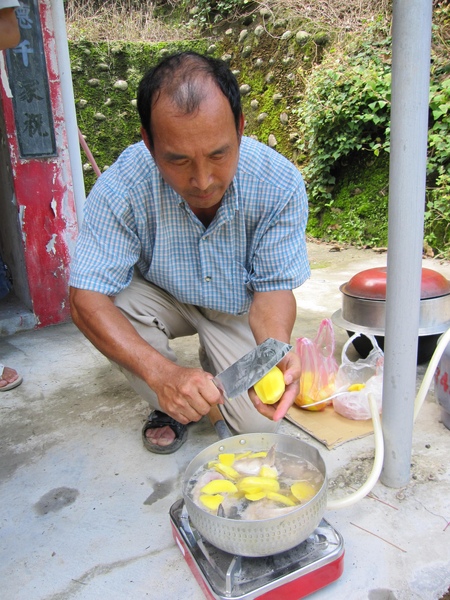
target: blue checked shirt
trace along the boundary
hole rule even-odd
[[[296,167],[274,150],[249,138],[242,137],[240,156],[237,172],[211,224],[206,228],[192,212],[184,200],[164,182],[149,152],[143,142],[130,146],[97,181],[86,202],[84,223],[78,239],[71,269],[70,286],[95,291],[112,296],[129,286],[135,265],[144,278],[165,290],[181,302],[232,314],[243,314],[249,310],[254,291],[293,289],[301,285],[310,275],[305,240],[305,230],[307,218],[307,198],[303,181]]]

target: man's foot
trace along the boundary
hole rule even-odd
[[[150,452],[161,454],[167,454],[175,452],[183,445],[187,438],[187,426],[183,425],[161,411],[154,410],[149,416],[142,429],[142,437],[144,445]]]
[[[154,428],[146,430],[145,435],[147,439],[150,443],[155,444],[159,446],[168,446],[173,443],[176,437],[175,433],[170,426],[165,426],[154,429]]]
[[[7,367],[0,364],[0,391],[7,391],[14,388],[18,386],[22,383],[23,379],[14,369]]]

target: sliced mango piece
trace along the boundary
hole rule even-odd
[[[265,491],[259,490],[260,491],[256,491],[249,493],[245,493],[245,498],[250,501],[257,501],[262,499],[266,497],[266,493]]]
[[[235,460],[235,454],[233,453],[223,453],[218,455],[219,462],[227,466],[232,466]]]
[[[297,504],[294,502],[288,497],[282,494],[275,492],[267,492],[267,498],[271,500],[282,504],[286,506],[294,506]]]
[[[259,476],[262,477],[266,477],[276,479],[278,476],[278,472],[276,468],[265,465],[263,465],[260,470],[259,472]]]
[[[360,390],[365,388],[365,384],[363,383],[356,383],[354,384],[353,384],[348,387],[348,391],[352,392],[355,391],[360,391]]]
[[[236,485],[229,480],[225,479],[217,479],[209,482],[200,490],[202,494],[211,495],[223,493],[237,493],[238,491]]]
[[[316,494],[316,490],[313,485],[306,481],[300,481],[293,484],[290,489],[292,494],[296,498],[300,501],[308,501]]]
[[[262,451],[258,452],[250,452],[250,454],[246,457],[250,459],[259,458],[265,458],[267,455],[267,451]]]
[[[212,495],[208,494],[201,494],[199,498],[203,505],[209,509],[209,510],[216,511],[221,503],[222,503],[224,498],[219,494]]]
[[[214,469],[221,474],[230,479],[235,480],[239,479],[240,475],[237,471],[230,466],[228,466],[224,464],[219,463],[215,463],[214,465]]]
[[[260,380],[254,385],[255,392],[261,401],[266,404],[273,404],[279,401],[285,390],[285,385],[283,372],[276,366],[275,366]]]
[[[236,461],[241,460],[248,457],[251,453],[251,451],[247,451],[242,453],[241,453],[235,456],[235,459]]]
[[[255,493],[259,491],[272,491],[277,492],[280,486],[277,480],[272,478],[255,476],[251,476],[247,477],[244,477],[237,482],[238,491],[242,491],[246,494],[251,493]]]

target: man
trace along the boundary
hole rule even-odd
[[[20,32],[18,23],[15,12],[15,7],[20,7],[19,0],[0,0],[0,50],[3,50],[14,47],[20,42]],[[0,392],[4,391],[8,391],[16,387],[22,383],[23,379],[15,369],[0,364]],[[0,254],[0,298],[5,296],[9,291],[9,283],[6,276],[6,271]]]
[[[0,0],[0,50],[2,50],[15,47],[20,41],[20,32],[15,12],[15,8],[20,6],[19,0]]]
[[[276,405],[263,405],[252,389],[241,397],[225,401],[211,378],[270,336],[289,343],[296,316],[296,303],[292,290],[307,279],[309,272],[304,235],[307,217],[307,200],[303,182],[298,170],[278,153],[255,141],[242,136],[244,125],[238,83],[224,62],[188,51],[165,58],[143,78],[138,91],[138,106],[143,141],[128,148],[97,181],[87,201],[84,224],[79,238],[71,275],[71,306],[74,322],[101,352],[120,367],[134,389],[155,409],[142,429],[145,448],[158,453],[174,452],[186,439],[186,424],[199,420],[219,403],[226,421],[236,432],[275,431],[298,393],[299,359],[292,351],[279,364],[284,373],[286,392]],[[198,333],[202,369],[179,367],[168,340]]]

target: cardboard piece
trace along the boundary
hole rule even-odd
[[[329,449],[331,449],[353,439],[358,439],[373,433],[373,425],[372,420],[359,421],[346,418],[336,413],[331,405],[327,406],[323,411],[309,411],[293,405],[287,413],[286,418],[291,422],[323,444]]]

